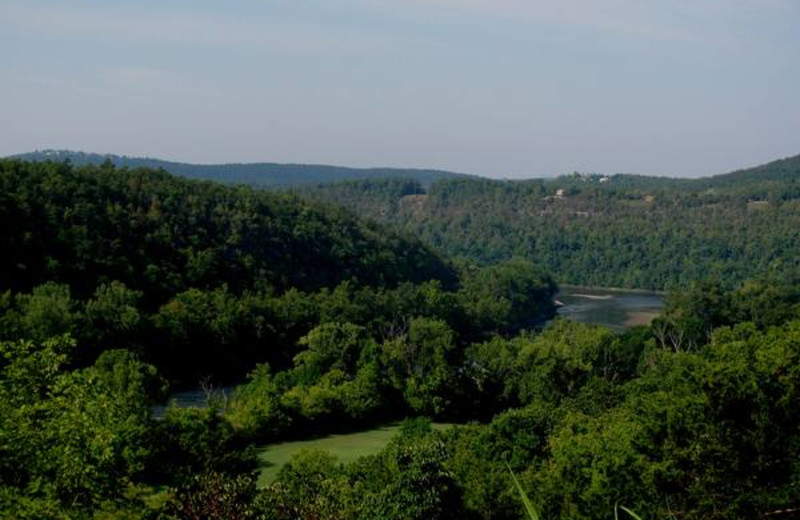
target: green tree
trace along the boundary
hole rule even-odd
[[[457,362],[456,350],[453,340],[453,334],[445,322],[423,318],[416,318],[410,321],[407,334],[397,338],[389,340],[383,344],[382,362],[387,369],[389,379],[394,387],[402,393],[408,406],[416,413],[437,415],[445,412],[452,402],[456,376],[454,368]]]
[[[273,438],[288,430],[290,419],[285,413],[280,404],[281,390],[274,380],[268,365],[260,365],[249,374],[247,383],[237,387],[226,409],[226,416],[233,426],[247,436],[263,438]]]
[[[84,321],[81,330],[82,341],[94,346],[95,353],[103,349],[137,347],[142,338],[144,319],[139,309],[139,303],[142,296],[142,292],[129,289],[123,284],[115,281],[108,284],[103,284],[96,289],[92,299],[86,302],[84,308]]]
[[[343,520],[353,518],[357,513],[359,505],[354,502],[353,496],[354,490],[336,458],[328,453],[320,450],[302,450],[291,459],[280,471],[276,482],[267,488],[265,497],[266,515],[277,520],[313,520],[318,519]]]
[[[364,328],[350,323],[325,323],[310,331],[299,343],[307,349],[295,357],[296,372],[299,384],[307,384],[317,381],[324,374],[334,368],[348,374],[353,374],[362,351],[367,348],[367,344],[370,340]]]

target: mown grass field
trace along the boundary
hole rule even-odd
[[[333,435],[305,440],[284,442],[266,446],[259,449],[258,457],[260,467],[259,486],[266,486],[275,479],[282,466],[290,460],[293,455],[304,449],[318,449],[327,451],[336,456],[341,463],[353,462],[360,457],[376,453],[380,451],[400,429],[400,425],[397,423],[381,426],[373,429],[352,433]],[[442,423],[436,423],[432,426],[436,429],[446,429],[453,425]]]

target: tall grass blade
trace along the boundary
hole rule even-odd
[[[521,484],[518,480],[508,464],[506,464],[509,470],[514,486],[519,494],[523,503],[526,513],[530,520],[541,520],[541,519],[537,510],[531,501],[530,501]]]
[[[624,511],[629,515],[635,520],[642,520],[641,517],[627,507],[615,504],[614,513],[615,511],[615,520],[619,520],[618,517],[618,509],[622,509]]]

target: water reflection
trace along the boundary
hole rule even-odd
[[[165,404],[159,404],[152,407],[152,414],[154,418],[159,419],[163,417],[169,405],[173,405],[179,408],[204,408],[208,403],[209,399],[224,402],[232,395],[234,388],[230,386],[214,388],[203,385],[203,388],[177,391],[171,393]]]
[[[663,307],[663,295],[656,293],[567,287],[562,289],[556,299],[564,305],[558,309],[558,316],[579,322],[602,325],[621,332],[635,325],[647,324],[660,313]]]

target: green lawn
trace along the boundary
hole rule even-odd
[[[259,486],[267,485],[274,480],[282,466],[291,459],[292,455],[304,449],[316,449],[325,450],[336,456],[340,462],[345,463],[353,462],[360,457],[376,453],[380,451],[399,430],[400,426],[399,423],[379,427],[369,430],[347,434],[333,435],[306,440],[285,442],[266,446],[259,449],[258,456],[260,468]],[[434,429],[446,429],[452,425],[441,423],[435,423]]]

